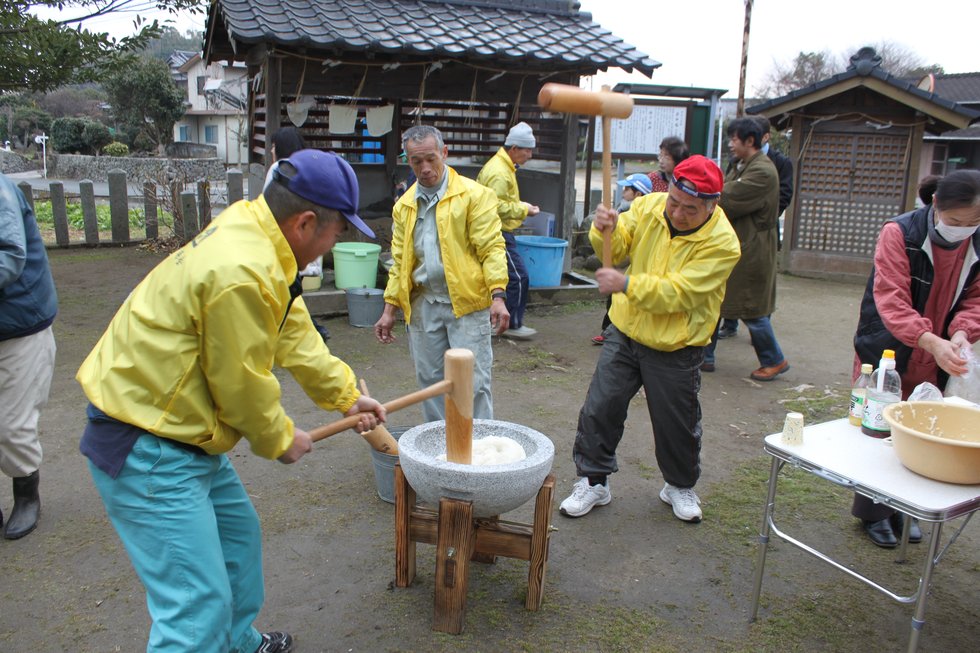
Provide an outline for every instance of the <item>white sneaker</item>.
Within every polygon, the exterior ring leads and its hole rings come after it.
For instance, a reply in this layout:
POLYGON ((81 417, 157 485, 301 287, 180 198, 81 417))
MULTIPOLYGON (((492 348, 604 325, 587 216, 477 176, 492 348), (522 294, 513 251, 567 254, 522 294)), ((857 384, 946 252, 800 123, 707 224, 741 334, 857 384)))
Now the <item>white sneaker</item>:
POLYGON ((574 484, 572 494, 560 504, 560 514, 571 517, 580 517, 590 512, 593 507, 607 505, 611 500, 611 493, 607 485, 590 485, 588 478, 582 477, 574 484))
POLYGON ((679 488, 666 483, 664 487, 661 491, 659 496, 662 501, 672 506, 673 512, 678 519, 685 521, 698 523, 702 520, 702 512, 699 506, 700 500, 692 488, 679 488))
POLYGON ((526 326, 522 326, 516 329, 509 329, 504 332, 503 336, 519 340, 527 340, 538 333, 535 329, 526 326))

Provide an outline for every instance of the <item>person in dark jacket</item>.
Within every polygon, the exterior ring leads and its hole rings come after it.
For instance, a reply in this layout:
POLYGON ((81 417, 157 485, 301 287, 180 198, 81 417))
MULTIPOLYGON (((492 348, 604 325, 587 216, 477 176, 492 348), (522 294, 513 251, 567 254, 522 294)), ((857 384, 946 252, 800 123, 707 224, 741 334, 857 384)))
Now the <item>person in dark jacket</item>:
POLYGON ((39 468, 42 461, 42 450, 38 435, 39 412, 47 400, 53 374, 56 348, 52 327, 57 311, 57 297, 45 250, 32 208, 20 190, 5 175, 0 175, 0 368, 3 372, 0 376, 0 470, 13 479, 14 507, 5 525, 0 510, 0 521, 5 539, 18 539, 35 530, 40 515, 39 484, 39 468))
MULTIPOLYGON (((863 362, 876 365, 884 349, 896 351, 896 370, 902 378, 902 396, 905 400, 917 385, 927 381, 943 390, 950 376, 966 374, 967 366, 962 352, 980 339, 980 170, 959 170, 937 181, 933 203, 889 220, 881 230, 874 256, 874 264, 862 301, 859 321, 854 339, 856 371, 863 362)), ((862 520, 864 529, 873 543, 884 548, 896 547, 904 525, 901 513, 856 494, 851 514, 862 520)), ((917 542, 922 536, 919 527, 912 521, 908 541, 917 542)))
MULTIPOLYGON (((762 131, 762 151, 772 162, 778 172, 779 182, 778 216, 782 216, 792 201, 794 184, 793 183, 793 167, 791 159, 775 148, 770 146, 771 130, 769 120, 763 116, 755 116, 762 131)), ((738 320, 730 319, 724 319, 718 333, 718 339, 724 339, 733 337, 737 334, 738 326, 738 320)), ((777 231, 777 251, 781 249, 781 242, 782 232, 780 227, 777 231)), ((728 171, 736 164, 736 160, 732 159, 728 171)))
MULTIPOLYGON (((720 315, 724 318, 742 320, 748 328, 760 366, 749 375, 755 381, 770 381, 790 368, 779 345, 769 317, 775 308, 777 260, 778 192, 778 175, 773 164, 761 151, 761 127, 754 118, 741 118, 731 122, 728 128, 729 146, 738 162, 727 175, 719 204, 731 222, 739 238, 742 256, 728 280, 720 315)), ((701 371, 714 372, 717 335, 706 349, 701 371)))

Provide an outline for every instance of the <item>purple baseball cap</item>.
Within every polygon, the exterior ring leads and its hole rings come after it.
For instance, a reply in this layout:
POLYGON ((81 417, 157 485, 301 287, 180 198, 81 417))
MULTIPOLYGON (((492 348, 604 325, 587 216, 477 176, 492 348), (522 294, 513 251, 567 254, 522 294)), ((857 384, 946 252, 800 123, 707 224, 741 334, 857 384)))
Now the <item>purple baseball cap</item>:
POLYGON ((354 171, 344 159, 335 153, 313 149, 306 149, 295 152, 283 161, 288 161, 296 170, 292 177, 287 177, 279 166, 273 174, 273 179, 282 184, 293 193, 320 206, 338 211, 361 232, 371 238, 376 238, 375 234, 356 213, 359 199, 359 185, 354 171))

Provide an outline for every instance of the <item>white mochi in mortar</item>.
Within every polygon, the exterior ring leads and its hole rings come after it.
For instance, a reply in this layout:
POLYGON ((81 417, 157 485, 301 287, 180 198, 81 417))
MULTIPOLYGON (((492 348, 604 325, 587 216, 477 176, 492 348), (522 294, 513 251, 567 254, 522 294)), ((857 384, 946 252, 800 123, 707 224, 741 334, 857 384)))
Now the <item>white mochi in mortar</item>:
MULTIPOLYGON (((526 453, 521 445, 511 438, 499 436, 489 436, 472 441, 472 465, 498 465, 516 462, 526 458, 526 453)), ((437 460, 446 461, 448 456, 444 453, 437 456, 437 460)))

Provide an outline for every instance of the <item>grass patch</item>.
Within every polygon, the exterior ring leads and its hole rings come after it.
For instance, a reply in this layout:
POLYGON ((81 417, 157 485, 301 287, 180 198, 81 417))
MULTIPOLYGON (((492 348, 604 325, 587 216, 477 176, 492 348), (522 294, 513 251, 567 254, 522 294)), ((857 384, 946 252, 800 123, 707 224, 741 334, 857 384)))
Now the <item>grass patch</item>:
POLYGON ((810 424, 820 423, 840 418, 847 417, 850 397, 850 388, 844 388, 840 386, 825 386, 821 388, 805 384, 783 391, 784 398, 777 401, 789 411, 803 413, 805 423, 810 424))
POLYGON ((504 363, 503 366, 508 372, 525 373, 545 369, 551 369, 562 372, 567 372, 568 368, 558 356, 553 353, 532 345, 526 350, 521 351, 517 357, 504 363))

